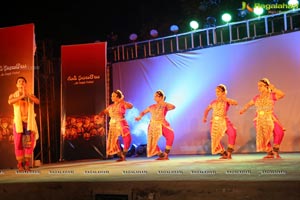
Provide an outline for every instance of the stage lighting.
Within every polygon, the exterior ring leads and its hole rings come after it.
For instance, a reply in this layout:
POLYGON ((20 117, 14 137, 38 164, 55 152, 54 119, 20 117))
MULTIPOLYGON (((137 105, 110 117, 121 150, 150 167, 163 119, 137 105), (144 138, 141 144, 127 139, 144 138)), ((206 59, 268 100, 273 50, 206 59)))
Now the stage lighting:
POLYGON ((229 23, 230 22, 232 18, 230 14, 226 13, 225 12, 222 16, 222 20, 227 23, 229 23))
POLYGON ((138 146, 136 150, 136 156, 146 156, 147 154, 147 144, 142 144, 138 146))
POLYGON ((254 11, 254 12, 257 16, 261 16, 263 14, 264 10, 262 7, 255 7, 253 11, 254 11))
POLYGON ((179 27, 176 25, 171 25, 170 27, 170 31, 174 33, 175 34, 179 31, 179 27))
POLYGON ((298 8, 299 2, 298 0, 289 0, 288 3, 288 5, 292 7, 293 9, 298 8))
POLYGON ((134 40, 135 42, 138 37, 137 34, 133 33, 131 35, 130 33, 129 39, 134 42, 134 40))
POLYGON ((158 31, 156 29, 153 29, 150 31, 150 35, 154 38, 158 36, 158 31))
POLYGON ((196 21, 194 20, 189 23, 191 24, 189 24, 192 29, 195 30, 199 28, 199 23, 196 21))
POLYGON ((132 157, 130 156, 136 155, 136 151, 137 145, 133 144, 132 144, 126 155, 128 157, 132 157))
POLYGON ((212 27, 215 27, 216 25, 216 19, 217 18, 210 16, 206 18, 206 26, 205 24, 206 28, 212 27))

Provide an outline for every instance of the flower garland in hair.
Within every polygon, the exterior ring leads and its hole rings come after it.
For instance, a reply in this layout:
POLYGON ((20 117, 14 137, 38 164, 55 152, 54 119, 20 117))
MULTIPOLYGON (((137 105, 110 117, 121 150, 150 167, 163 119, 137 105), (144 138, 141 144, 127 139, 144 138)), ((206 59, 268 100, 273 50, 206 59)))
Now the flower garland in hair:
POLYGON ((222 87, 224 90, 225 94, 227 94, 227 87, 223 84, 219 84, 218 87, 222 87))

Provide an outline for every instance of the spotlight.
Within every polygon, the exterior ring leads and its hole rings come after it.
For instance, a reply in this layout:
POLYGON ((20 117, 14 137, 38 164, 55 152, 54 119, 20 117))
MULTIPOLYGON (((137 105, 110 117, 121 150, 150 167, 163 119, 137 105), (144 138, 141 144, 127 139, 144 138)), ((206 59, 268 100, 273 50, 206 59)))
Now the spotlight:
POLYGON ((192 29, 195 30, 199 28, 199 23, 196 21, 194 20, 189 23, 191 24, 189 24, 192 29))
POLYGON ((138 37, 137 34, 133 33, 129 36, 129 39, 134 42, 134 40, 135 42, 138 37))
POLYGON ((136 149, 137 145, 133 144, 132 144, 126 155, 128 157, 130 157, 136 154, 136 149))
POLYGON ((170 27, 170 31, 174 33, 175 34, 179 31, 179 27, 176 25, 171 25, 170 27))
POLYGON ((216 19, 217 18, 213 17, 210 16, 206 18, 206 25, 207 29, 209 27, 215 27, 216 25, 216 19))
POLYGON ((229 23, 230 22, 232 18, 230 14, 226 13, 225 12, 222 16, 222 20, 227 23, 229 23))
POLYGON ((298 8, 299 2, 298 0, 289 0, 288 3, 289 6, 295 9, 296 8, 298 8))
POLYGON ((156 29, 153 29, 150 31, 150 35, 154 38, 158 36, 158 31, 156 29))
POLYGON ((147 154, 147 144, 142 144, 138 146, 136 150, 136 156, 146 156, 147 154))
POLYGON ((264 10, 262 7, 256 7, 254 8, 254 12, 257 16, 261 16, 263 14, 264 10))

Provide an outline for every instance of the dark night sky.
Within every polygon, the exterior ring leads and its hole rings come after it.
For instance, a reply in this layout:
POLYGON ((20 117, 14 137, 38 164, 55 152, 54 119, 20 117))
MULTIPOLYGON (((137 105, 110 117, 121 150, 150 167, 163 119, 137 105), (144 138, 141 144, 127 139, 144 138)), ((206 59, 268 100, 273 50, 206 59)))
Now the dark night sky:
POLYGON ((54 1, 48 2, 40 1, 35 3, 26 1, 16 3, 12 1, 7 3, 8 5, 2 7, 0 15, 0 27, 5 27, 30 23, 34 23, 35 27, 36 39, 54 39, 59 41, 64 44, 70 44, 88 42, 93 42, 98 40, 102 41, 107 39, 107 35, 113 32, 118 35, 119 39, 127 41, 130 34, 134 32, 138 34, 143 27, 148 23, 160 23, 162 18, 172 20, 174 17, 176 23, 176 16, 180 7, 179 0, 165 1, 160 1, 156 0, 152 1, 137 0, 125 1, 99 1, 95 2, 83 0, 79 2, 75 1, 68 3, 61 1, 60 3, 54 1), (165 2, 173 2, 171 4, 165 2))
POLYGON ((37 1, 39 2, 23 1, 18 2, 12 1, 2 2, 0 13, 0 27, 6 27, 31 23, 35 23, 35 32, 37 40, 54 40, 61 45, 88 43, 98 41, 107 41, 111 33, 118 35, 118 40, 114 44, 122 44, 130 42, 129 37, 130 33, 137 33, 139 40, 145 40, 150 38, 149 33, 151 29, 157 29, 159 32, 159 36, 171 35, 169 28, 172 24, 178 24, 181 32, 190 31, 188 23, 191 19, 195 19, 204 21, 207 16, 212 15, 230 7, 230 9, 236 11, 242 1, 232 0, 140 0, 91 1, 87 0, 79 1, 37 1), (201 10, 201 2, 217 2, 218 4, 210 4, 206 10, 201 10))

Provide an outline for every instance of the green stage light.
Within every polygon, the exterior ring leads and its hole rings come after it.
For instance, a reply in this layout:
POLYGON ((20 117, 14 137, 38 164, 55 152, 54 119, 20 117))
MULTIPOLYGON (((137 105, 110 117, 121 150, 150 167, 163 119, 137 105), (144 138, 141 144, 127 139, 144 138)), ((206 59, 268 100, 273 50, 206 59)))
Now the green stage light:
POLYGON ((254 12, 257 16, 261 16, 263 14, 264 10, 262 7, 256 7, 254 8, 254 12))
POLYGON ((289 0, 288 3, 288 5, 294 8, 298 8, 299 4, 299 1, 297 0, 289 0))
POLYGON ((227 23, 229 23, 230 22, 232 18, 230 14, 226 13, 225 12, 222 16, 222 20, 227 23))
POLYGON ((198 29, 199 27, 199 23, 196 21, 194 20, 190 22, 190 27, 194 30, 198 29))

